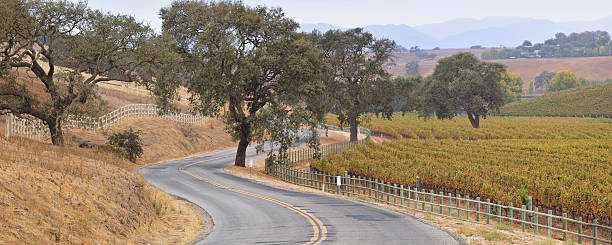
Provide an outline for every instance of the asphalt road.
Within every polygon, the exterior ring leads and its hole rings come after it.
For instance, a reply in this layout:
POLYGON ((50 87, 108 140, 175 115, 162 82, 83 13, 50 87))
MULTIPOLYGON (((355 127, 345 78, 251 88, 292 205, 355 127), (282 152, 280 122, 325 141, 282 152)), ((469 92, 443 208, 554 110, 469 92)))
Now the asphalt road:
MULTIPOLYGON (((212 232, 197 244, 459 244, 450 235, 403 214, 355 201, 323 195, 298 192, 265 185, 240 178, 222 171, 225 166, 233 164, 236 149, 231 149, 186 159, 168 162, 140 169, 139 173, 152 184, 168 193, 187 199, 206 210, 213 219, 214 225, 212 232)), ((255 157, 254 149, 250 149, 247 157, 255 157)))

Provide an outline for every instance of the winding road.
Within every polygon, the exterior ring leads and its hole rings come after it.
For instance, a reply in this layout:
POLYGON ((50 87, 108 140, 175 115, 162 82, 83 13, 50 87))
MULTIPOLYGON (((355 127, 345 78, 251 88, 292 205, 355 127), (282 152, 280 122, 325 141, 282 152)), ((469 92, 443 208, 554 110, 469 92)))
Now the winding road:
MULTIPOLYGON (((224 172, 223 168, 233 163, 236 149, 230 149, 209 154, 164 163, 140 169, 139 172, 147 181, 166 192, 183 198, 205 209, 213 219, 214 225, 212 232, 197 244, 459 244, 445 232, 434 228, 406 215, 365 203, 324 195, 305 193, 269 186, 241 178, 224 172)), ((247 159, 256 156, 254 148, 248 148, 247 159)))

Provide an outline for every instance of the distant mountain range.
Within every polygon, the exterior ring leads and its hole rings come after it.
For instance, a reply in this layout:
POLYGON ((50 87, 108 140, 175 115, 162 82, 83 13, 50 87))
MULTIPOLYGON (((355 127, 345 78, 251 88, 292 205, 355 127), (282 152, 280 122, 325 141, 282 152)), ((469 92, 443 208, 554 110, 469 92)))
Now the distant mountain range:
MULTIPOLYGON (((475 45, 480 45, 486 47, 498 47, 502 46, 511 47, 519 46, 525 40, 529 40, 533 43, 540 43, 560 32, 566 33, 599 30, 612 32, 612 17, 589 21, 555 22, 547 20, 516 17, 488 17, 481 19, 456 19, 440 23, 415 26, 388 24, 390 25, 376 25, 364 26, 365 30, 380 38, 388 38, 407 48, 417 46, 427 49, 438 47, 443 49, 466 48, 475 45)), ((324 32, 333 29, 345 30, 349 28, 323 23, 317 24, 301 24, 300 31, 309 32, 315 29, 324 32)))

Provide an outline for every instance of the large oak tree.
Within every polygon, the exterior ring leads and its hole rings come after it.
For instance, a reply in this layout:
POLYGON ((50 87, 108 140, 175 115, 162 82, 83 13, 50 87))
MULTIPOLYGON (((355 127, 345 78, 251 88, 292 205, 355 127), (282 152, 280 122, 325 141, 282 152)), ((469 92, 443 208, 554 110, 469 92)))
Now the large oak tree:
POLYGON ((327 62, 331 65, 331 69, 327 76, 327 88, 331 102, 331 111, 339 116, 342 121, 346 120, 350 126, 350 141, 357 141, 359 117, 367 113, 374 112, 389 119, 393 113, 392 104, 394 94, 382 93, 393 87, 390 76, 383 66, 391 59, 392 53, 396 46, 394 42, 387 39, 375 39, 372 34, 365 32, 360 28, 356 28, 345 31, 331 30, 321 35, 315 32, 318 47, 325 55, 327 62))
POLYGON ((105 14, 99 11, 89 9, 84 3, 75 3, 66 1, 6 0, 0 7, 1 22, 0 27, 0 64, 2 79, 0 83, 0 114, 10 113, 38 118, 48 126, 53 144, 60 145, 64 144, 62 128, 62 124, 66 111, 86 102, 96 95, 94 88, 97 83, 110 80, 133 81, 143 81, 145 77, 151 78, 149 65, 156 64, 159 53, 153 41, 155 34, 148 26, 138 22, 132 16, 105 14), (33 90, 34 86, 17 82, 12 78, 16 70, 24 69, 35 75, 35 81, 44 86, 43 92, 46 96, 38 96, 33 90))
POLYGON ((439 60, 433 74, 429 77, 425 79, 423 97, 420 114, 427 117, 434 115, 440 119, 451 119, 458 114, 462 113, 466 113, 473 127, 479 128, 480 117, 486 118, 487 114, 500 108, 504 103, 504 95, 500 83, 502 74, 507 69, 503 64, 487 62, 482 62, 471 53, 459 53, 452 56, 445 58, 439 60))
POLYGON ((281 145, 281 152, 285 152, 288 146, 298 138, 297 131, 306 125, 312 129, 323 119, 322 103, 318 98, 322 93, 323 85, 321 77, 324 66, 321 55, 313 45, 295 32, 299 24, 284 16, 282 9, 261 7, 248 7, 239 2, 230 2, 178 1, 161 11, 163 22, 163 33, 175 39, 177 44, 177 52, 184 58, 186 67, 185 82, 193 96, 192 105, 202 114, 221 118, 226 125, 226 131, 239 141, 235 161, 236 166, 245 166, 246 148, 253 142, 273 141, 281 145))

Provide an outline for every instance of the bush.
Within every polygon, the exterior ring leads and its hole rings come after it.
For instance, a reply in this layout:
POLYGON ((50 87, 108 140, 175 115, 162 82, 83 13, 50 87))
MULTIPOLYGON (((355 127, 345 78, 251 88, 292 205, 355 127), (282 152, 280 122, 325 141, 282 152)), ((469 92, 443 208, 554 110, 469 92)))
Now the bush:
POLYGON ((131 128, 122 132, 117 132, 108 137, 108 141, 107 144, 116 146, 124 149, 127 153, 127 157, 130 161, 135 162, 137 158, 141 157, 143 153, 142 144, 140 137, 141 130, 135 131, 131 128))
POLYGON ((109 152, 113 153, 122 158, 129 158, 129 155, 126 149, 122 147, 116 146, 118 145, 106 144, 102 144, 98 146, 98 151, 102 151, 109 152))

